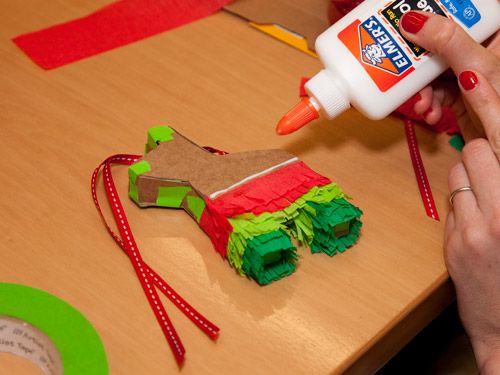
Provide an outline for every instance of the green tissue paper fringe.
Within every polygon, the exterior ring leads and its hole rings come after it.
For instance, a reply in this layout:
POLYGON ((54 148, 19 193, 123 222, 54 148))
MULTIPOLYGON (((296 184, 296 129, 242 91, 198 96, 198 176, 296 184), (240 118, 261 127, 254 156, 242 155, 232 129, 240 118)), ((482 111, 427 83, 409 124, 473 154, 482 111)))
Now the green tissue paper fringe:
POLYGON ((323 252, 331 256, 338 252, 343 252, 349 247, 355 243, 359 235, 362 224, 359 218, 363 212, 342 198, 328 203, 319 204, 312 202, 308 204, 316 211, 315 215, 309 215, 313 225, 315 233, 310 247, 313 253, 323 252), (341 237, 337 237, 333 228, 337 225, 346 222, 350 222, 350 228, 349 233, 341 237))
POLYGON ((310 245, 313 252, 323 252, 332 255, 339 251, 343 251, 355 242, 359 235, 361 223, 358 219, 362 214, 360 210, 345 200, 345 196, 341 189, 335 183, 320 187, 315 187, 284 209, 273 213, 265 212, 259 215, 250 214, 244 214, 228 219, 234 229, 229 238, 227 256, 230 264, 242 275, 248 274, 249 266, 244 266, 245 261, 250 262, 251 254, 246 255, 246 249, 255 247, 255 243, 249 244, 256 237, 273 232, 282 232, 295 237, 301 245, 310 245), (335 237, 333 226, 346 221, 350 221, 350 233, 340 238, 335 237))
POLYGON ((247 243, 247 247, 243 257, 242 271, 247 275, 255 279, 261 285, 265 285, 277 280, 294 272, 296 268, 295 264, 297 259, 296 249, 293 245, 289 236, 284 232, 280 230, 260 235, 252 239, 247 243))

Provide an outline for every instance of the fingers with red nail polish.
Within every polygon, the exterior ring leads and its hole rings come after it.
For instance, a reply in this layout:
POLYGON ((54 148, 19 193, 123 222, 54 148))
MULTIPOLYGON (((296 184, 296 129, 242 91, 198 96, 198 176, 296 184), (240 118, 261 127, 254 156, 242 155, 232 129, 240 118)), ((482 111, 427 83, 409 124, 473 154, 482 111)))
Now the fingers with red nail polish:
POLYGON ((405 13, 401 20, 401 27, 407 32, 412 34, 416 34, 421 30, 428 18, 426 14, 413 11, 408 11, 410 12, 405 13))
POLYGON ((468 91, 472 90, 478 86, 478 80, 477 76, 474 72, 466 70, 462 72, 458 75, 458 80, 461 86, 464 90, 468 91))
POLYGON ((458 80, 464 99, 468 103, 470 108, 479 119, 485 131, 487 138, 496 150, 500 162, 500 150, 498 150, 498 144, 500 144, 500 97, 497 91, 486 78, 480 72, 467 69, 458 74, 458 80))

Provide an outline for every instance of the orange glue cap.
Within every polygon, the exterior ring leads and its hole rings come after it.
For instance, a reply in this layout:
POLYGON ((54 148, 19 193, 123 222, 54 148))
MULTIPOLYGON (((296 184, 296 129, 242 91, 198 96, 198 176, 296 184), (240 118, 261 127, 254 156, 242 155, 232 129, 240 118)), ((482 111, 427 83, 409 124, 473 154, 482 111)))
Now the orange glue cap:
POLYGON ((318 108, 313 104, 316 104, 312 98, 303 98, 298 104, 285 114, 282 118, 278 123, 276 129, 276 133, 279 135, 286 135, 296 131, 315 119, 319 118, 318 108))

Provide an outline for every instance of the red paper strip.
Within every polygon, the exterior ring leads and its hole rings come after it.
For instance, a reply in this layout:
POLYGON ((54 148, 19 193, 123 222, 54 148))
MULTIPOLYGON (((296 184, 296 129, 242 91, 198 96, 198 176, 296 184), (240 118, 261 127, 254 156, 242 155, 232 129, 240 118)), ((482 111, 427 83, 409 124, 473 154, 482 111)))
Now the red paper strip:
POLYGON ((435 204, 429 182, 425 170, 421 157, 416 136, 414 123, 410 120, 405 120, 405 131, 406 135, 411 159, 421 196, 427 215, 436 221, 440 220, 435 204))
POLYGON ((51 69, 131 43, 162 32, 194 21, 212 14, 232 0, 121 0, 113 3, 87 16, 54 26, 35 32, 17 36, 13 40, 35 63, 45 69, 51 69))
POLYGON ((217 252, 219 252, 225 259, 227 256, 227 248, 229 237, 233 230, 232 226, 226 217, 215 207, 210 199, 205 197, 206 208, 202 213, 199 223, 200 227, 204 230, 211 240, 217 252))
POLYGON ((174 328, 154 287, 158 287, 177 307, 207 335, 213 339, 217 339, 219 328, 205 318, 199 313, 181 297, 151 268, 143 261, 129 225, 111 174, 111 164, 131 165, 141 157, 137 155, 115 155, 107 159, 96 168, 92 176, 91 189, 95 205, 108 231, 120 247, 129 257, 140 281, 149 303, 163 331, 178 364, 182 364, 185 354, 185 350, 179 337, 174 328), (106 221, 98 201, 96 189, 96 181, 101 169, 103 169, 104 183, 105 190, 117 225, 121 236, 114 233, 106 221))

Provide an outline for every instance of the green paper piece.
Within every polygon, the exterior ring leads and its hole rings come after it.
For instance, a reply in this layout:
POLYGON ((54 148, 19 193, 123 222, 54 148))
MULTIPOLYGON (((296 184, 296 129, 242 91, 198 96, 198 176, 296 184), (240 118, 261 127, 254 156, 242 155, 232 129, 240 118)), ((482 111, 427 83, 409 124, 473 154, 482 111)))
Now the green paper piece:
POLYGON ((287 234, 281 230, 260 235, 249 241, 243 257, 242 269, 245 274, 255 279, 261 285, 266 285, 285 276, 289 275, 295 271, 297 257, 296 250, 287 234))
POLYGON ((164 142, 168 141, 173 140, 173 136, 174 130, 168 126, 156 126, 158 127, 153 127, 148 130, 148 141, 146 149, 152 150, 152 149, 156 148, 159 142, 164 142))
POLYGON ((144 160, 142 160, 134 164, 129 167, 128 172, 130 179, 130 181, 134 184, 136 184, 136 181, 138 176, 147 172, 151 171, 151 167, 149 163, 144 160))
POLYGON ((460 135, 455 135, 451 137, 448 142, 454 148, 459 151, 463 151, 462 150, 465 145, 463 137, 460 135))
POLYGON ((137 184, 131 181, 133 180, 130 177, 129 184, 129 196, 132 200, 138 204, 139 204, 138 191, 137 184))
POLYGON ((64 301, 44 291, 17 284, 0 283, 0 315, 11 317, 24 321, 46 334, 57 348, 60 354, 65 375, 79 375, 84 374, 103 375, 108 374, 108 365, 102 341, 91 324, 80 312, 64 301))
POLYGON ((179 208, 181 205, 184 198, 186 194, 192 190, 190 186, 176 186, 174 187, 160 187, 158 191, 158 195, 156 201, 156 206, 175 208, 179 208))
POLYGON ((201 198, 197 196, 193 196, 189 195, 191 196, 187 196, 187 203, 188 207, 195 217, 197 222, 199 222, 204 209, 206 205, 204 200, 201 198))
POLYGON ((308 203, 314 208, 316 215, 310 216, 314 229, 314 237, 310 246, 313 253, 323 252, 331 256, 338 252, 343 252, 357 241, 360 231, 362 225, 359 219, 362 214, 361 210, 351 204, 343 198, 320 204, 314 202, 308 203))

